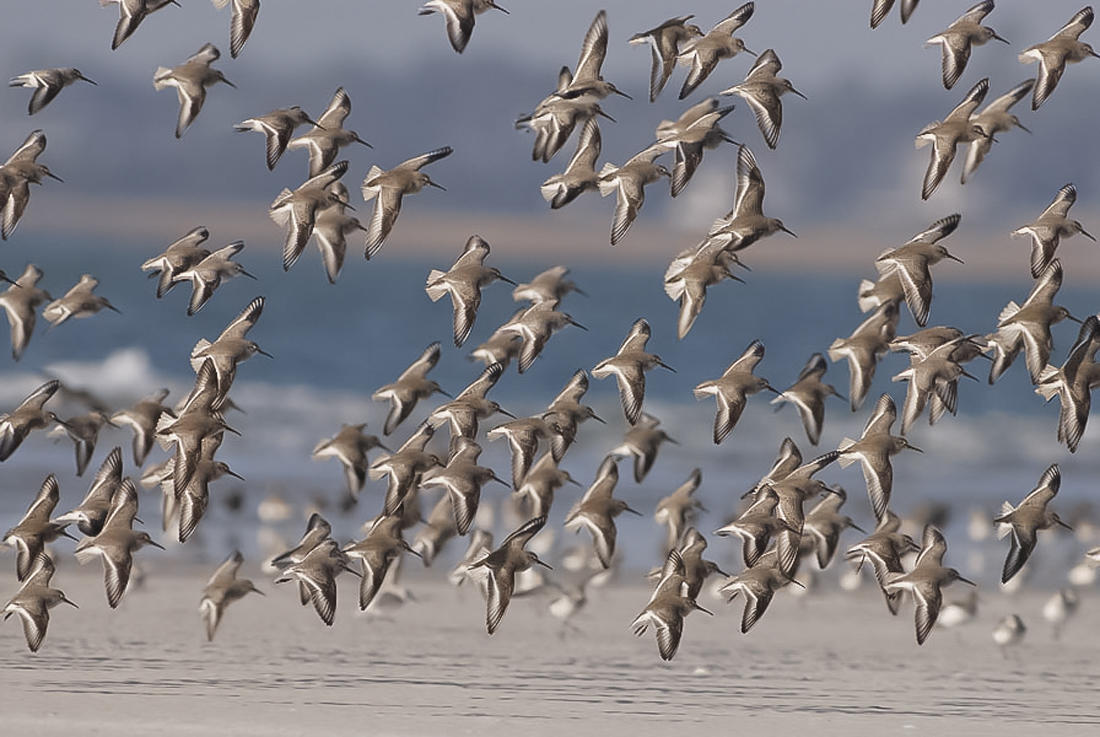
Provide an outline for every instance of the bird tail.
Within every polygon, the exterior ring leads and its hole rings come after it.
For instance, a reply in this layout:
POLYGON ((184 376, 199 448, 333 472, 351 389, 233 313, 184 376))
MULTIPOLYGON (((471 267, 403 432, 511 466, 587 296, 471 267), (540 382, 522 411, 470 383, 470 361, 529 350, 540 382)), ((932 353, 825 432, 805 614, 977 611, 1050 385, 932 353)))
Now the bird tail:
POLYGON ((875 286, 875 282, 868 279, 864 279, 860 281, 858 292, 858 301, 861 312, 868 312, 876 306, 876 301, 870 296, 875 286))
POLYGON ((201 369, 202 365, 207 359, 199 354, 212 344, 209 340, 204 338, 197 341, 190 354, 190 364, 192 368, 196 373, 201 369))
POLYGON ((847 437, 844 437, 838 447, 838 451, 842 454, 838 456, 837 461, 841 468, 845 468, 855 463, 858 459, 850 455, 843 454, 843 451, 855 445, 857 441, 847 437))
POLYGON ((168 86, 165 82, 171 75, 171 69, 162 66, 158 66, 154 75, 154 88, 157 90, 161 90, 168 86))
POLYGON ((429 273, 426 284, 426 290, 427 294, 432 301, 436 302, 447 294, 447 288, 441 284, 432 284, 446 275, 446 273, 436 269, 432 269, 429 273))
POLYGON ((1012 525, 1004 521, 1007 517, 1015 511, 1011 503, 1007 501, 1003 501, 1001 508, 1001 512, 1000 516, 994 519, 996 526, 996 533, 998 540, 1003 539, 1011 533, 1012 525))

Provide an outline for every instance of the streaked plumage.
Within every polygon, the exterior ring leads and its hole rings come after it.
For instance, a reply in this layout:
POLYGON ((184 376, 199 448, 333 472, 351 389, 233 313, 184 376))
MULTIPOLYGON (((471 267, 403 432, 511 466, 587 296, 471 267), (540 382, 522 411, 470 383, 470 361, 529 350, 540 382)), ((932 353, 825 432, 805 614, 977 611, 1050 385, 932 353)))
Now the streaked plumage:
POLYGON ((664 176, 671 178, 671 174, 665 166, 655 163, 656 158, 665 152, 665 147, 655 144, 636 154, 620 167, 606 162, 600 172, 598 187, 601 197, 616 193, 616 208, 611 228, 610 241, 611 245, 615 245, 621 240, 636 218, 645 201, 644 188, 664 176))
POLYGON ((45 428, 50 424, 59 421, 53 412, 44 409, 45 403, 51 399, 60 386, 60 381, 55 379, 46 382, 37 388, 30 394, 13 410, 0 416, 0 462, 5 461, 16 451, 30 432, 45 428))
POLYGON ((252 32, 260 9, 260 0, 212 0, 215 7, 222 10, 232 1, 232 11, 230 29, 230 48, 232 58, 237 58, 252 32))
POLYGON ((309 177, 316 177, 333 164, 340 149, 352 143, 359 143, 371 149, 371 145, 361 138, 357 132, 344 128, 343 124, 351 110, 351 99, 343 87, 338 87, 327 108, 311 129, 302 135, 290 140, 286 147, 290 149, 305 148, 309 154, 309 177))
POLYGON ((484 12, 491 8, 508 14, 507 10, 497 5, 494 0, 429 0, 419 10, 418 15, 429 15, 437 12, 444 17, 448 38, 454 51, 462 53, 470 40, 475 24, 475 16, 484 12))
POLYGON ((49 519, 59 500, 59 487, 55 476, 50 473, 43 482, 27 511, 16 525, 5 532, 0 542, 16 549, 16 576, 18 581, 24 581, 32 572, 37 558, 45 552, 45 546, 60 537, 73 537, 64 529, 69 523, 49 519))

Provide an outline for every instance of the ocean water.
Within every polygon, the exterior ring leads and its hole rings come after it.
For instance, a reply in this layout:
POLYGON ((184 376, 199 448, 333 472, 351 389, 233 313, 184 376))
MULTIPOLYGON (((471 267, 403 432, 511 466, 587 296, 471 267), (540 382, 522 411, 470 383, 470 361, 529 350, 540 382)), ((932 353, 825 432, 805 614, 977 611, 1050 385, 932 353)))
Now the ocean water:
MULTIPOLYGON (((268 298, 263 316, 250 336, 276 358, 257 356, 240 366, 231 396, 246 412, 229 420, 244 436, 227 438, 218 456, 247 479, 244 512, 232 515, 217 503, 218 494, 241 485, 231 478, 214 483, 211 510, 190 550, 216 556, 230 543, 254 548, 255 507, 267 494, 278 493, 300 510, 321 500, 333 505, 344 490, 339 464, 310 460, 312 446, 347 423, 366 421, 378 433, 388 407, 369 400, 372 390, 391 380, 433 340, 443 344, 443 356, 432 376, 453 394, 478 375, 482 364, 467 361, 468 353, 516 308, 507 284, 488 285, 473 334, 461 350, 452 346, 450 302, 431 303, 422 289, 427 271, 450 263, 409 261, 387 252, 370 264, 351 252, 339 283, 327 284, 315 250, 309 250, 291 272, 283 274, 275 248, 246 248, 238 258, 258 278, 227 281, 197 317, 186 317, 188 286, 181 285, 159 302, 138 267, 158 246, 16 240, 5 246, 3 266, 13 276, 30 260, 46 271, 40 285, 59 297, 85 270, 101 278, 100 292, 120 309, 48 330, 41 320, 21 363, 0 358, 0 410, 12 407, 48 373, 93 391, 113 407, 122 407, 164 385, 178 398, 193 380, 187 355, 198 338, 213 338, 255 295, 268 298)), ((704 471, 700 496, 710 512, 699 525, 709 532, 736 508, 738 497, 768 468, 783 436, 792 436, 808 458, 860 432, 877 395, 887 390, 901 406, 906 385, 889 381, 908 364, 906 356, 886 356, 863 411, 853 414, 842 400, 830 399, 821 447, 811 448, 793 406, 774 413, 766 393, 753 397, 733 434, 719 447, 711 442, 714 401, 695 401, 690 390, 700 381, 717 376, 756 337, 764 342, 767 353, 757 372, 779 388, 791 384, 810 355, 846 335, 864 318, 855 304, 858 277, 816 273, 745 272, 747 284, 725 283, 711 289, 705 310, 684 342, 675 340, 676 306, 661 291, 662 264, 576 263, 572 276, 589 296, 570 294, 562 307, 589 330, 567 328, 551 338, 543 355, 522 377, 511 367, 490 395, 516 416, 539 412, 577 368, 590 368, 615 350, 636 317, 645 316, 654 328, 650 348, 677 370, 650 373, 644 409, 659 417, 678 445, 665 444, 649 477, 638 486, 624 461, 618 494, 647 513, 697 466, 704 471)), ((1021 359, 995 387, 984 382, 989 365, 980 359, 969 368, 983 380, 960 385, 959 413, 930 428, 922 420, 909 435, 924 452, 896 456, 893 507, 903 513, 940 501, 957 509, 1023 498, 1049 463, 1062 463, 1064 480, 1058 507, 1072 508, 1089 500, 1100 470, 1100 430, 1091 428, 1073 457, 1056 442, 1057 402, 1046 405, 1032 390, 1021 359)), ((66 510, 79 501, 95 468, 114 444, 124 446, 127 473, 132 473, 128 431, 105 428, 86 478, 75 479, 71 445, 35 433, 1 469, 0 530, 17 520, 46 473, 57 473, 66 510)), ((1029 283, 969 283, 938 279, 930 323, 987 333, 1006 301, 1025 298, 1029 283)), ((602 456, 618 444, 625 427, 614 381, 592 381, 587 400, 609 424, 586 423, 562 465, 578 480, 589 482, 602 456)), ((647 562, 663 533, 650 518, 620 517, 620 545, 631 560, 647 562)), ((873 523, 858 466, 828 469, 821 478, 850 490, 849 513, 866 528, 873 523)), ((559 262, 552 252, 510 261, 506 244, 496 244, 492 261, 517 282, 559 262)), ((369 481, 358 508, 335 524, 349 537, 376 510, 385 485, 369 481)), ((1065 288, 1058 301, 1079 316, 1100 309, 1093 290, 1065 288)), ((508 448, 482 439, 483 461, 507 477, 508 448)), ((1060 362, 1076 335, 1075 324, 1056 325, 1054 361, 1060 362)), ((388 442, 398 445, 430 409, 424 402, 388 442)), ((559 492, 553 515, 562 517, 581 491, 570 486, 559 492)), ((847 366, 831 364, 826 379, 848 394, 847 366)), ((149 526, 156 527, 155 494, 143 496, 149 526)), ((503 487, 489 486, 483 496, 490 504, 506 496, 503 487)), ((283 528, 287 537, 297 536, 302 517, 297 513, 283 528)), ((83 410, 58 402, 62 417, 83 410)), ((917 329, 905 313, 898 332, 917 329)), ((164 457, 154 449, 150 463, 164 457)))

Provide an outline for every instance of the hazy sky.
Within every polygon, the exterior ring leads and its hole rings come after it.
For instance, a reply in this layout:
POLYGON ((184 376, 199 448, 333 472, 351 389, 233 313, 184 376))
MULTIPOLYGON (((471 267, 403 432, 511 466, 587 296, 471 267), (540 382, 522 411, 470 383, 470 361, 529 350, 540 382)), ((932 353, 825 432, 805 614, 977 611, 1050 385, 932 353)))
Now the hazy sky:
MULTIPOLYGON (((604 160, 620 163, 650 142, 657 122, 742 79, 753 60, 747 54, 723 62, 703 87, 682 104, 675 97, 685 71, 678 70, 656 105, 646 100, 650 53, 625 39, 677 12, 693 12, 707 28, 738 5, 704 0, 674 5, 618 0, 608 2, 509 0, 510 15, 492 12, 479 17, 472 41, 461 57, 449 49, 441 17, 418 17, 416 0, 373 3, 360 0, 268 0, 239 60, 228 58, 228 14, 205 0, 188 0, 153 14, 117 52, 108 49, 118 11, 89 0, 15 1, 18 19, 0 28, 0 62, 9 76, 43 66, 76 65, 101 86, 74 86, 33 119, 25 115, 29 90, 4 88, 0 116, 0 151, 10 151, 34 128, 45 128, 50 145, 42 160, 67 181, 38 188, 19 233, 118 233, 122 240, 153 238, 166 243, 192 222, 234 222, 243 235, 266 234, 275 248, 281 237, 264 210, 280 189, 304 179, 305 155, 289 151, 273 174, 264 167, 262 137, 232 131, 233 122, 294 103, 318 115, 337 86, 346 86, 354 102, 348 124, 376 147, 344 150, 352 165, 345 180, 358 203, 358 183, 372 163, 386 167, 441 144, 455 147, 455 155, 433 167, 433 176, 450 191, 425 193, 407 205, 393 238, 404 240, 450 214, 518 217, 546 210, 537 185, 566 164, 573 142, 547 165, 530 162, 531 135, 513 128, 513 121, 552 88, 559 65, 575 65, 582 36, 598 8, 607 8, 612 39, 603 75, 636 97, 609 99, 604 108, 619 121, 603 125, 604 160), (218 66, 241 89, 213 88, 202 114, 180 142, 172 138, 177 106, 174 90, 154 92, 151 80, 155 66, 178 64, 207 40, 224 49, 218 66)), ((900 239, 956 209, 982 234, 1003 234, 1035 216, 1062 184, 1072 180, 1080 187, 1079 218, 1100 210, 1098 163, 1092 148, 1079 149, 1094 137, 1100 60, 1071 67, 1053 98, 1036 114, 1023 101, 1017 112, 1035 134, 1005 132, 972 183, 960 188, 955 169, 927 204, 918 198, 929 149, 914 151, 913 136, 924 124, 943 117, 980 77, 991 76, 991 99, 1036 72, 1015 60, 1018 51, 1051 35, 1080 7, 1080 0, 1002 0, 986 21, 1013 44, 977 47, 965 75, 952 91, 941 88, 939 50, 921 45, 971 3, 925 0, 907 26, 901 26, 896 10, 877 31, 867 28, 871 0, 759 0, 753 19, 738 33, 755 52, 773 47, 784 61, 784 73, 810 100, 786 97, 783 136, 776 152, 767 150, 747 108, 741 103, 723 126, 755 151, 768 184, 766 208, 804 236, 851 231, 855 239, 900 239)), ((650 188, 645 209, 623 247, 678 231, 689 242, 729 205, 736 152, 732 146, 709 153, 683 196, 671 201, 664 186, 650 188)), ((561 222, 609 225, 614 202, 589 195, 555 216, 561 222)))

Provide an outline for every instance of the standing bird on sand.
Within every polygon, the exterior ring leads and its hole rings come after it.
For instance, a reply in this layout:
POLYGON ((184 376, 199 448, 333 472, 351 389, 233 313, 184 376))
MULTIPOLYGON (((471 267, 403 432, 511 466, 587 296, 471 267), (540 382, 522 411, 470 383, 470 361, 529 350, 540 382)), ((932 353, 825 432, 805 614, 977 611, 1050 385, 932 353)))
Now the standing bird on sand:
POLYGON ((1057 440, 1066 444, 1071 453, 1075 452, 1086 428, 1091 406, 1091 391, 1100 385, 1100 368, 1095 359, 1096 353, 1100 346, 1100 322, 1095 314, 1084 321, 1075 344, 1060 369, 1048 364, 1041 372, 1035 392, 1048 401, 1058 395, 1061 405, 1057 440))
POLYGON ((645 392, 645 373, 658 365, 672 372, 676 370, 663 362, 657 354, 646 353, 646 346, 651 335, 650 325, 643 317, 634 322, 628 335, 614 356, 603 360, 592 369, 592 376, 598 380, 613 376, 617 379, 621 402, 627 422, 632 425, 637 423, 640 416, 645 392))
POLYGON ((336 458, 344 468, 347 485, 347 491, 350 498, 357 499, 365 483, 368 465, 367 453, 375 447, 393 453, 382 444, 376 436, 364 433, 366 422, 354 425, 344 424, 335 436, 321 441, 312 451, 313 459, 336 458))
POLYGON ((838 464, 843 468, 860 461, 868 494, 876 519, 881 521, 888 512, 892 490, 893 474, 891 457, 905 449, 924 452, 910 444, 904 437, 891 435, 891 429, 897 418, 896 406, 889 394, 882 394, 859 440, 844 438, 839 446, 838 464))
MULTIPOLYGON (((894 4, 895 0, 873 0, 870 21, 870 26, 873 30, 880 25, 892 9, 894 4)), ((918 4, 920 0, 901 0, 900 11, 901 23, 907 23, 918 4)))
POLYGON ((117 312, 121 312, 105 298, 93 293, 99 283, 98 279, 89 274, 84 274, 77 283, 62 297, 46 305, 43 311, 43 317, 55 327, 60 325, 71 318, 84 318, 92 316, 104 308, 117 312))
POLYGON ((836 396, 843 400, 848 400, 831 385, 821 381, 828 367, 824 357, 821 353, 814 353, 799 374, 797 381, 792 385, 778 394, 771 402, 778 409, 785 403, 791 403, 797 407, 808 438, 812 445, 818 445, 824 421, 825 399, 830 396, 836 396))
POLYGON ((158 67, 154 75, 154 88, 159 91, 168 87, 176 87, 180 107, 175 136, 178 140, 199 114, 205 101, 207 88, 221 82, 235 88, 234 84, 228 80, 220 70, 213 69, 210 65, 220 57, 220 52, 213 44, 207 43, 181 65, 172 68, 158 67))
POLYGON ((805 95, 794 88, 790 80, 776 76, 782 68, 782 63, 774 50, 768 49, 760 55, 743 82, 721 91, 721 95, 737 95, 743 98, 753 110, 757 124, 769 148, 775 149, 780 137, 783 115, 781 96, 788 92, 807 100, 805 95))
POLYGON ((447 35, 454 51, 461 54, 467 45, 472 35, 475 24, 475 16, 483 13, 490 9, 495 9, 509 15, 508 11, 496 4, 494 0, 429 0, 426 4, 419 9, 418 15, 429 15, 435 13, 443 15, 446 25, 447 35))
POLYGON ((222 10, 232 1, 232 10, 230 30, 230 49, 232 58, 237 58, 252 32, 260 9, 260 0, 212 0, 215 7, 222 10))
POLYGON ((387 401, 391 404, 383 429, 384 435, 389 436, 409 416, 419 401, 438 393, 451 398, 435 381, 427 379, 427 374, 437 365, 440 355, 440 343, 432 342, 417 359, 404 370, 394 382, 381 387, 372 394, 372 401, 387 401))
POLYGON ((43 554, 35 559, 34 568, 16 593, 5 605, 2 611, 6 620, 13 614, 18 615, 23 624, 23 629, 28 648, 32 652, 37 652, 45 637, 49 621, 49 610, 62 602, 78 608, 61 590, 51 587, 50 583, 56 567, 47 555, 43 554))
POLYGON ((446 146, 409 159, 387 171, 373 164, 363 181, 362 190, 363 199, 367 202, 377 198, 367 232, 366 256, 368 260, 376 254, 391 231, 399 215, 403 196, 418 193, 427 185, 445 191, 445 188, 431 180, 427 174, 420 171, 423 167, 449 156, 453 151, 452 147, 446 146))
POLYGON ((966 263, 952 254, 938 242, 956 229, 961 218, 959 214, 953 214, 932 224, 929 229, 917 235, 901 247, 885 251, 875 260, 875 266, 880 275, 880 279, 895 276, 899 279, 906 303, 916 323, 921 327, 925 327, 930 312, 933 290, 930 267, 946 258, 961 263, 966 263))
POLYGON ((445 272, 433 268, 428 275, 425 289, 433 303, 449 293, 453 308, 453 335, 455 347, 460 347, 468 337, 474 324, 481 301, 481 288, 497 280, 517 286, 516 282, 506 277, 496 267, 486 267, 483 262, 490 252, 490 244, 478 235, 472 235, 467 241, 460 256, 449 270, 445 272))
POLYGON ((1054 259, 1058 247, 1062 238, 1069 238, 1079 233, 1095 242, 1096 238, 1084 229, 1081 223, 1068 217, 1070 209, 1077 200, 1077 189, 1070 182, 1061 188, 1054 199, 1036 220, 1013 231, 1012 236, 1030 236, 1032 240, 1031 262, 1031 273, 1034 278, 1038 278, 1054 259))
POLYGON ((984 78, 969 90, 962 102, 951 111, 943 121, 935 121, 925 126, 917 135, 915 143, 917 150, 932 142, 933 149, 923 181, 921 193, 922 200, 927 200, 943 180, 955 157, 958 143, 970 143, 986 136, 984 129, 972 121, 971 117, 984 100, 989 88, 989 78, 984 78))
POLYGON ((1055 34, 1046 41, 1026 49, 1018 56, 1020 63, 1029 64, 1037 61, 1040 65, 1033 96, 1032 110, 1037 110, 1055 90, 1068 64, 1081 62, 1091 57, 1100 57, 1089 44, 1079 41, 1080 35, 1091 26, 1094 16, 1092 6, 1086 6, 1079 11, 1055 34))
POLYGON ((607 456, 598 468, 594 481, 582 497, 572 508, 565 519, 565 528, 577 532, 584 528, 591 533, 596 553, 601 565, 607 570, 611 567, 615 551, 617 529, 614 520, 624 511, 640 516, 640 512, 631 508, 626 501, 614 498, 613 493, 618 481, 617 459, 613 456, 607 456))
POLYGON ((1011 534, 1011 546, 1003 567, 1001 583, 1007 583, 1023 568, 1037 544, 1037 532, 1057 525, 1072 530, 1070 526, 1061 520, 1057 514, 1047 508, 1059 491, 1062 476, 1058 464, 1053 464, 1043 472, 1037 485, 1018 506, 1014 507, 1007 501, 1003 502, 1000 515, 993 520, 997 527, 998 539, 1011 534))
POLYGON ((931 37, 925 42, 925 46, 940 45, 942 49, 942 81, 945 89, 951 89, 964 72, 971 54, 972 47, 983 45, 992 39, 1008 44, 1007 40, 998 35, 992 28, 981 25, 982 20, 994 9, 994 0, 982 0, 950 24, 947 29, 931 37))
POLYGON ((766 390, 778 395, 778 391, 765 379, 752 373, 764 356, 764 345, 758 340, 754 340, 746 349, 738 359, 734 361, 718 379, 704 381, 694 388, 693 393, 696 399, 702 399, 708 396, 714 396, 718 405, 714 423, 713 441, 716 445, 721 443, 735 427, 746 405, 748 397, 761 391, 766 390))
POLYGON ((264 134, 266 142, 266 163, 269 170, 273 169, 285 151, 294 130, 300 125, 309 124, 317 127, 318 125, 299 105, 287 108, 277 109, 265 114, 247 119, 235 125, 234 129, 239 132, 255 131, 264 134))
POLYGON ((678 551, 671 550, 661 571, 661 577, 643 612, 636 617, 631 626, 636 636, 642 636, 651 624, 655 629, 660 657, 666 661, 671 660, 677 652, 683 631, 684 618, 696 609, 712 615, 713 613, 698 605, 694 598, 689 595, 689 585, 685 577, 684 563, 678 551))
POLYGON ((679 99, 683 100, 708 78, 721 60, 731 58, 742 52, 755 56, 755 53, 746 48, 742 40, 732 34, 751 19, 755 6, 753 2, 748 2, 736 9, 705 34, 688 40, 681 49, 676 59, 680 65, 690 66, 690 70, 679 93, 679 99))
POLYGON ((343 124, 351 110, 351 99, 341 86, 335 92, 328 106, 315 125, 306 133, 289 141, 287 145, 289 149, 306 148, 309 153, 309 177, 315 177, 334 163, 340 149, 354 142, 372 148, 371 144, 362 139, 356 132, 344 128, 343 124))
POLYGON ((21 276, 6 290, 0 294, 0 305, 6 314, 10 327, 13 360, 18 361, 29 343, 36 323, 37 307, 52 300, 51 294, 35 286, 44 274, 36 265, 28 264, 21 276))
POLYGON ((62 89, 77 81, 84 81, 97 86, 97 83, 86 77, 75 67, 36 70, 25 73, 12 78, 9 82, 9 86, 31 88, 35 90, 29 103, 28 114, 33 115, 39 112, 55 98, 62 89))
POLYGON ((655 144, 636 154, 620 167, 606 162, 600 172, 598 188, 602 198, 616 192, 616 207, 610 235, 610 245, 616 245, 626 233, 636 218, 645 201, 644 187, 656 181, 662 176, 671 178, 671 174, 666 167, 654 161, 666 151, 663 146, 655 144))
POLYGON ((199 610, 205 624, 208 641, 212 641, 226 607, 250 593, 266 594, 256 588, 251 580, 236 577, 244 558, 236 549, 216 570, 204 588, 200 603, 199 610))
POLYGON ((147 15, 171 5, 181 6, 177 0, 100 0, 100 4, 105 7, 110 4, 114 3, 118 4, 120 17, 115 29, 110 49, 115 50, 134 33, 147 15))
POLYGON ((675 68, 682 44, 703 36, 704 32, 696 25, 688 23, 695 15, 687 15, 669 19, 656 27, 633 35, 628 41, 631 45, 649 44, 651 48, 652 61, 649 92, 650 101, 654 102, 664 87, 675 68))
POLYGON ((544 515, 532 519, 522 525, 508 536, 496 549, 468 566, 469 571, 485 567, 489 569, 486 620, 487 631, 491 636, 498 627, 512 597, 515 586, 515 576, 536 564, 551 569, 550 565, 540 560, 536 554, 525 549, 530 540, 541 530, 547 519, 544 515))
POLYGON ((1030 79, 1019 84, 987 105, 982 110, 971 115, 970 122, 981 129, 984 135, 971 141, 968 146, 961 183, 966 185, 993 146, 995 134, 1009 131, 1017 127, 1031 134, 1031 130, 1024 126, 1016 115, 1008 111, 1030 92, 1035 82, 1030 79))
POLYGON ((30 394, 13 410, 0 416, 0 462, 6 461, 19 447, 30 432, 44 428, 54 422, 61 422, 53 412, 44 409, 44 405, 57 392, 61 382, 55 379, 41 385, 30 394))
POLYGON ((918 645, 923 645, 938 617, 942 602, 942 587, 957 581, 976 587, 974 582, 962 577, 956 569, 944 567, 942 561, 948 546, 942 534, 935 526, 930 524, 925 527, 920 552, 911 571, 903 574, 887 574, 883 588, 889 594, 897 592, 909 592, 914 596, 916 635, 918 645))

